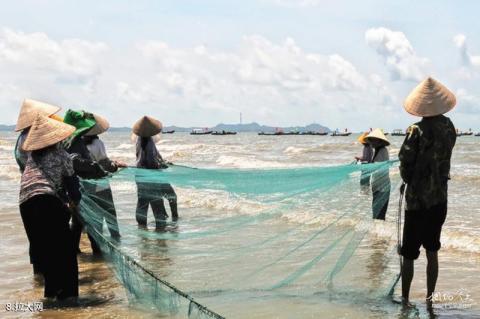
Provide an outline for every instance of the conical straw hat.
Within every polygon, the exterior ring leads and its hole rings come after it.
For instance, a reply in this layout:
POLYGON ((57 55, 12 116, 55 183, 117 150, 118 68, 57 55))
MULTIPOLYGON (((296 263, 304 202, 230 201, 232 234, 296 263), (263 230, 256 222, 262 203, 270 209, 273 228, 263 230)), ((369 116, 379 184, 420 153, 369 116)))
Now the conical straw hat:
POLYGON ((365 144, 366 142, 366 137, 367 137, 369 133, 367 132, 362 133, 358 138, 357 141, 362 144, 365 144))
POLYGON ((381 140, 386 143, 386 146, 390 145, 390 143, 381 129, 377 128, 378 129, 375 129, 367 135, 365 139, 368 141, 370 139, 376 139, 381 140))
POLYGON ((404 107, 407 112, 413 115, 423 117, 430 117, 446 113, 454 108, 456 101, 455 95, 439 82, 430 77, 423 81, 409 94, 404 103, 404 107))
POLYGON ((20 131, 31 126, 37 115, 39 113, 43 115, 48 116, 52 115, 58 112, 62 108, 50 104, 38 101, 31 99, 25 99, 22 104, 16 125, 15 131, 20 131))
POLYGON ((162 126, 161 122, 149 116, 144 116, 134 124, 133 129, 133 133, 141 137, 150 137, 159 134, 162 130, 162 126))
POLYGON ((99 135, 105 132, 109 129, 110 125, 108 121, 103 117, 97 114, 93 114, 94 117, 96 122, 95 126, 86 133, 85 136, 90 136, 99 135))
POLYGON ((71 125, 55 120, 40 114, 38 114, 33 123, 22 147, 24 151, 32 151, 42 149, 60 142, 68 137, 75 131, 75 127, 71 125))

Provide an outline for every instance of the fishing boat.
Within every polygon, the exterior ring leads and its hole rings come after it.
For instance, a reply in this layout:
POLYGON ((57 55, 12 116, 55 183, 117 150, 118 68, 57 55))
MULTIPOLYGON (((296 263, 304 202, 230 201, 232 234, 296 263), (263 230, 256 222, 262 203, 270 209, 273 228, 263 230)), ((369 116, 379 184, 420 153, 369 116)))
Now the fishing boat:
POLYGON ((223 130, 221 131, 214 131, 210 134, 215 135, 235 135, 238 133, 233 131, 227 131, 223 130))
POLYGON ((203 129, 193 129, 191 133, 190 131, 190 135, 208 135, 212 134, 212 130, 208 130, 207 128, 203 129))
POLYGON ((331 136, 348 136, 352 134, 353 133, 349 132, 346 128, 343 132, 341 132, 337 129, 331 133, 331 136))
POLYGON ((323 136, 328 135, 328 132, 319 132, 311 131, 307 131, 305 132, 301 132, 300 135, 316 135, 323 136))
POLYGON ((293 132, 295 131, 287 132, 278 131, 274 132, 262 132, 264 131, 260 132, 259 131, 258 135, 277 136, 292 135, 300 135, 300 132, 293 132))
POLYGON ((469 131, 464 132, 460 131, 457 128, 457 136, 472 136, 473 134, 473 132, 470 128, 469 131))
POLYGON ((406 136, 406 133, 401 129, 396 129, 390 134, 393 136, 406 136))
POLYGON ((170 130, 162 132, 164 134, 171 134, 175 133, 175 130, 170 130))

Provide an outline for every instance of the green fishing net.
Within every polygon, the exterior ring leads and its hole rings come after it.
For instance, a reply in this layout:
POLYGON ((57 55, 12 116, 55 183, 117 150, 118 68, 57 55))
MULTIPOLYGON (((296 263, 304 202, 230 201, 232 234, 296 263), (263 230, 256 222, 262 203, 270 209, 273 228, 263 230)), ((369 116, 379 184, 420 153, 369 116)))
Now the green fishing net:
POLYGON ((95 239, 131 298, 133 304, 142 304, 163 315, 177 318, 248 317, 262 312, 269 316, 278 315, 275 305, 293 301, 313 304, 320 299, 357 299, 362 302, 384 298, 390 294, 398 279, 399 266, 395 259, 396 222, 399 176, 395 161, 374 164, 280 169, 198 169, 174 165, 165 170, 124 169, 102 180, 82 180, 84 191, 80 212, 89 232, 95 239), (177 193, 180 217, 178 221, 166 220, 160 228, 149 211, 149 227, 139 227, 135 219, 138 197, 150 200, 164 200, 167 211, 174 196, 166 190, 170 184, 177 193), (387 221, 373 220, 374 215, 379 214, 390 199, 387 221), (110 189, 117 217, 111 215, 112 201, 108 195, 110 189), (121 233, 121 239, 111 235, 121 233))

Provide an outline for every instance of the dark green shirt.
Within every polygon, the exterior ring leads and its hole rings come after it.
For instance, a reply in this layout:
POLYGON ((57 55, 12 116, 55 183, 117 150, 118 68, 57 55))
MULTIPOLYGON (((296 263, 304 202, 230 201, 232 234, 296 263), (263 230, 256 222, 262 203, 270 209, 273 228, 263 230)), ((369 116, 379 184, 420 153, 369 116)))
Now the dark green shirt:
POLYGON ((424 118, 419 122, 413 125, 408 128, 407 135, 399 153, 400 167, 400 173, 403 180, 408 184, 405 196, 408 210, 428 209, 433 206, 447 201, 447 183, 449 178, 450 166, 452 151, 456 141, 456 131, 454 126, 450 119, 442 115, 439 116, 424 118))

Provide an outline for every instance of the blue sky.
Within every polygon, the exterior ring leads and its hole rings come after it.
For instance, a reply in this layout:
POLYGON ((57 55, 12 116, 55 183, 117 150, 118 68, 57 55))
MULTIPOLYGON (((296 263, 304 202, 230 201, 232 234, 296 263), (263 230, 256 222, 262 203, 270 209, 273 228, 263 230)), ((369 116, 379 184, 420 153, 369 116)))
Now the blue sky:
POLYGON ((460 129, 480 129, 477 123, 480 109, 480 40, 474 37, 480 32, 480 20, 476 17, 480 4, 474 1, 417 1, 248 0, 244 1, 75 1, 20 0, 4 4, 0 14, 0 102, 6 113, 0 122, 11 123, 15 121, 21 100, 25 97, 41 99, 66 107, 80 107, 102 113, 115 125, 131 125, 135 118, 145 114, 156 116, 166 124, 209 126, 221 122, 237 122, 239 112, 243 113, 244 121, 256 121, 272 125, 300 125, 316 122, 332 127, 348 127, 354 130, 362 130, 370 127, 403 128, 416 119, 405 114, 402 107, 403 98, 422 78, 431 75, 446 85, 458 96, 458 106, 450 115, 460 129))

